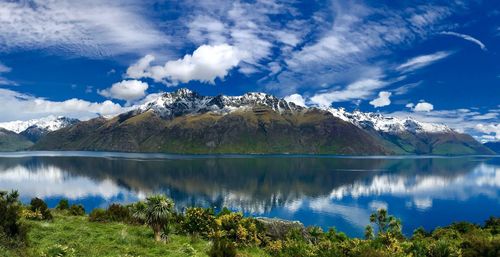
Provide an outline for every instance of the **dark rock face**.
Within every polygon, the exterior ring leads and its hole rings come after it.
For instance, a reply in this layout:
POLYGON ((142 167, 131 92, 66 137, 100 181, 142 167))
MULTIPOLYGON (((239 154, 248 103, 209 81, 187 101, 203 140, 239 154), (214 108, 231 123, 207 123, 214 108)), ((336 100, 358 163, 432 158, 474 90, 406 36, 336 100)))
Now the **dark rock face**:
POLYGON ((39 139, 51 131, 36 126, 32 126, 28 128, 19 134, 27 138, 31 141, 33 142, 37 142, 39 139))

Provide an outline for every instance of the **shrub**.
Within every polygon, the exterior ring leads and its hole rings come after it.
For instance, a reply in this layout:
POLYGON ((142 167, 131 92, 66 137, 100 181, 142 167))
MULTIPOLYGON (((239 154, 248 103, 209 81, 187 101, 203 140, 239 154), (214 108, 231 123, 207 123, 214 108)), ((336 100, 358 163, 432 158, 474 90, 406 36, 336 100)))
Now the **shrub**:
POLYGON ((33 198, 30 203, 30 209, 32 212, 36 212, 39 211, 42 215, 43 220, 51 220, 54 218, 53 217, 47 205, 42 199, 38 198, 33 198))
POLYGON ((106 212, 108 221, 121 222, 129 222, 131 218, 131 214, 129 209, 126 207, 119 204, 112 204, 107 208, 106 212))
POLYGON ((313 257, 314 255, 314 249, 313 245, 303 240, 296 240, 288 239, 283 242, 281 247, 281 251, 277 252, 274 253, 273 256, 282 257, 286 257, 290 256, 297 257, 313 257))
POLYGON ((216 224, 215 219, 214 213, 212 209, 200 208, 187 208, 185 212, 184 219, 181 225, 182 230, 186 233, 197 236, 198 235, 206 238, 213 233, 216 224))
POLYGON ((44 220, 42 213, 38 210, 34 211, 32 211, 29 209, 22 209, 21 213, 21 217, 22 217, 29 220, 37 220, 39 221, 44 220))
POLYGON ((252 245, 260 245, 264 238, 263 229, 255 218, 244 218, 242 213, 231 212, 231 213, 220 216, 216 218, 217 232, 229 240, 236 243, 237 246, 252 245))
POLYGON ((237 253, 236 251, 236 247, 235 243, 234 243, 229 240, 225 238, 218 238, 213 241, 213 242, 212 246, 207 254, 211 257, 235 257, 237 253))
POLYGON ((107 222, 108 220, 106 210, 100 208, 96 208, 92 210, 92 211, 89 215, 89 221, 94 222, 107 222))
POLYGON ((79 204, 77 205, 71 205, 71 207, 69 209, 69 214, 72 215, 77 216, 81 216, 85 214, 85 210, 83 206, 84 205, 79 204))
POLYGON ((56 207, 56 209, 61 210, 68 210, 70 208, 69 203, 67 199, 61 199, 56 207))
POLYGON ((500 234, 500 218, 496 218, 492 216, 487 220, 486 220, 485 224, 483 228, 486 229, 490 230, 493 235, 495 235, 500 234))
POLYGON ((18 199, 19 195, 16 190, 10 193, 4 192, 0 192, 0 245, 4 247, 18 249, 24 247, 27 239, 27 227, 20 222, 20 218, 21 206, 18 199))

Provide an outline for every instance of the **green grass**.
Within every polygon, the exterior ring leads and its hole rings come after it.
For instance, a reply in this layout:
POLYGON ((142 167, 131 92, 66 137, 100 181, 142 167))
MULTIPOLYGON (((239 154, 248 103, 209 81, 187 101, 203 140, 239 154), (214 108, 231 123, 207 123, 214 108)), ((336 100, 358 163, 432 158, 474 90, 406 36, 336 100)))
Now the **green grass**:
MULTIPOLYGON (((67 216, 53 211, 54 215, 54 220, 50 222, 36 221, 26 221, 30 224, 29 241, 29 246, 25 253, 18 254, 3 252, 0 248, 0 256, 41 256, 48 253, 53 248, 60 246, 67 247, 68 251, 74 252, 74 254, 68 256, 98 256, 102 257, 135 256, 139 256, 143 257, 150 256, 208 256, 207 253, 210 247, 210 242, 202 239, 193 239, 189 236, 177 235, 171 235, 167 243, 159 243, 154 241, 152 231, 148 228, 144 226, 137 226, 120 223, 101 223, 89 222, 87 216, 67 216), (194 253, 185 249, 190 245, 195 250, 194 253)), ((239 256, 244 257, 253 257, 268 256, 263 250, 256 248, 250 248, 246 249, 240 249, 239 256)))

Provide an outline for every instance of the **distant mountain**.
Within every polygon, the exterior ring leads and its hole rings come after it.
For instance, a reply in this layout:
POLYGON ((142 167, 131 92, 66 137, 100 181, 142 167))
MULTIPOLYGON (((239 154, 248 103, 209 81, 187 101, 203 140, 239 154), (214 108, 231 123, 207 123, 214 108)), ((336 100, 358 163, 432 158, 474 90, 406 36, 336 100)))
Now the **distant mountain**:
POLYGON ((357 112, 349 113, 342 109, 323 109, 302 107, 265 93, 248 93, 241 96, 202 96, 187 89, 180 89, 174 92, 165 94, 129 112, 110 119, 98 118, 76 124, 47 134, 32 148, 40 150, 97 150, 182 153, 316 153, 372 155, 377 154, 467 154, 480 153, 487 154, 492 152, 468 135, 458 133, 443 125, 424 123, 409 119, 400 119, 383 116, 379 114, 357 112))
POLYGON ((500 154, 500 141, 496 141, 494 142, 488 142, 484 143, 484 146, 488 147, 490 149, 498 154, 500 154))
POLYGON ((16 121, 0 123, 0 128, 3 128, 12 131, 21 135, 33 142, 37 141, 43 136, 48 133, 74 124, 80 121, 79 120, 65 117, 61 116, 58 117, 54 116, 49 116, 44 118, 38 119, 33 119, 26 121, 16 121))
POLYGON ((32 146, 33 142, 24 137, 23 136, 11 131, 1 128, 0 129, 0 151, 14 151, 25 150, 32 146))
POLYGON ((390 143, 391 148, 396 147, 396 152, 402 153, 451 155, 470 154, 491 154, 492 152, 487 149, 469 135, 457 132, 445 125, 431 123, 421 122, 409 117, 405 118, 390 117, 377 113, 367 113, 356 111, 351 113, 346 111, 342 108, 337 109, 333 108, 327 109, 336 117, 352 123, 377 137, 379 137, 390 143))

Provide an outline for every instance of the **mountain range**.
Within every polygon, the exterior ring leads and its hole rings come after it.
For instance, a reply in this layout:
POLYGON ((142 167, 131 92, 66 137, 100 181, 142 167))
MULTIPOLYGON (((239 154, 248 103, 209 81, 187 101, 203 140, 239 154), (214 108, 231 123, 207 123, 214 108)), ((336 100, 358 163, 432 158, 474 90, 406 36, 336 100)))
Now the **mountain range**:
POLYGON ((80 122, 79 120, 65 117, 48 116, 40 119, 33 119, 25 121, 13 121, 0 123, 0 151, 10 151, 25 150, 29 148, 41 138, 50 132, 55 131, 60 129, 80 122))
POLYGON ((180 89, 173 92, 163 94, 156 99, 139 106, 130 111, 111 118, 100 117, 86 121, 65 123, 58 130, 49 131, 38 137, 31 150, 81 150, 104 151, 190 153, 289 153, 379 155, 410 154, 440 154, 449 155, 472 154, 494 154, 491 150, 478 142, 470 136, 456 131, 444 125, 420 122, 411 118, 404 119, 385 116, 377 113, 349 112, 343 109, 329 108, 304 107, 264 93, 248 93, 241 96, 203 96, 187 89, 180 89))

